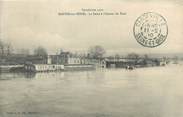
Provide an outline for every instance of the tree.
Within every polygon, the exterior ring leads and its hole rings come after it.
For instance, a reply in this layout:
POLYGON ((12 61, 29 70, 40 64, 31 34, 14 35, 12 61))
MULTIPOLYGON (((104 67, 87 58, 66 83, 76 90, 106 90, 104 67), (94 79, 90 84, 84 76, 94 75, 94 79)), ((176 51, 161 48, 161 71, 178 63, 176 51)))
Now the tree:
POLYGON ((20 54, 27 55, 31 54, 30 53, 29 49, 22 48, 20 51, 20 54))
POLYGON ((101 58, 103 57, 103 56, 106 52, 104 48, 102 46, 96 45, 97 46, 90 47, 88 51, 90 57, 94 58, 98 58, 96 59, 101 58))
POLYGON ((38 47, 34 50, 34 55, 39 56, 43 56, 41 57, 46 56, 49 54, 47 54, 47 50, 43 47, 40 46, 38 47))
POLYGON ((147 54, 144 54, 143 57, 143 64, 146 65, 147 65, 149 57, 147 54))
POLYGON ((115 59, 120 59, 120 55, 119 54, 115 54, 115 59))
POLYGON ((0 52, 1 56, 4 56, 4 44, 0 39, 0 52))
POLYGON ((178 60, 179 60, 178 56, 174 56, 173 59, 174 64, 178 64, 178 60))
POLYGON ((145 60, 149 59, 149 56, 147 54, 144 54, 144 59, 147 59, 145 60))
POLYGON ((127 55, 127 58, 134 59, 138 59, 139 57, 139 55, 135 53, 131 53, 127 55))
POLYGON ((11 44, 9 43, 4 43, 4 42, 0 40, 0 55, 2 56, 6 56, 11 54, 13 50, 11 44))
POLYGON ((12 53, 13 49, 10 43, 9 43, 6 45, 7 49, 7 55, 10 55, 12 53))

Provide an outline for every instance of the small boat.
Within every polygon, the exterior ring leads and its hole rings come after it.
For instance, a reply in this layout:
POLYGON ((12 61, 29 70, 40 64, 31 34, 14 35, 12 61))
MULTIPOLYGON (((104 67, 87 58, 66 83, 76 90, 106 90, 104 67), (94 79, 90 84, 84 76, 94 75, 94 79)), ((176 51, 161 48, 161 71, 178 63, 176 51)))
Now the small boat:
POLYGON ((132 66, 126 66, 126 69, 128 70, 132 70, 136 67, 132 66))

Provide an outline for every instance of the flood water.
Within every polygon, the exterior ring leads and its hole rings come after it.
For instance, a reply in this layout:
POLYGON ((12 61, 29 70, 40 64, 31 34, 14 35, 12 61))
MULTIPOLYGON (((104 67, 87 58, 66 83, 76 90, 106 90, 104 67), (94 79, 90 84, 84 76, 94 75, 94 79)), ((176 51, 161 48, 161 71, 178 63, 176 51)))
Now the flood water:
POLYGON ((2 73, 0 76, 0 117, 183 117, 183 66, 177 65, 173 65, 171 66, 159 67, 145 68, 141 68, 133 70, 115 69, 101 69, 90 71, 55 72, 31 74, 13 73, 2 73))

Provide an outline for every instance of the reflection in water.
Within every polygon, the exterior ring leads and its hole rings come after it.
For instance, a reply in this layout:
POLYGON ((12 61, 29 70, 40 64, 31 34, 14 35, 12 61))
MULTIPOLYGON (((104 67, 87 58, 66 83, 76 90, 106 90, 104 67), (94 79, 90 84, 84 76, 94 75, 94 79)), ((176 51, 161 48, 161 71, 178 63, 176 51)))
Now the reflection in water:
POLYGON ((24 73, 22 74, 26 77, 24 78, 34 78, 36 74, 37 73, 26 72, 28 73, 24 73))
POLYGON ((36 73, 30 73, 26 72, 24 73, 0 73, 0 80, 7 80, 17 78, 34 78, 36 75, 36 73))
POLYGON ((20 114, 10 115, 6 112, 35 112, 36 114, 30 116, 47 117, 116 117, 183 117, 182 107, 183 109, 183 89, 182 84, 183 80, 182 78, 183 74, 182 70, 183 66, 168 66, 166 67, 148 68, 136 69, 131 71, 122 69, 102 69, 90 71, 54 72, 30 74, 26 73, 6 73, 0 74, 0 117, 14 117, 25 116, 20 114))

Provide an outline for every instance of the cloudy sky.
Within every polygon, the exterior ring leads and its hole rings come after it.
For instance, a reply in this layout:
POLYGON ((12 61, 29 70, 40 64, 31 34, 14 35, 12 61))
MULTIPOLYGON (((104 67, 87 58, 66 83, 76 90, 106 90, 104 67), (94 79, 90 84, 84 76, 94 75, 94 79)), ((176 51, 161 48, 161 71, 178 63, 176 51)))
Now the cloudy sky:
POLYGON ((117 52, 124 53, 134 52, 141 53, 178 53, 183 52, 183 2, 180 0, 176 0, 171 2, 167 0, 147 0, 141 0, 134 2, 134 0, 65 0, 7 0, 0 0, 0 38, 4 41, 9 42, 13 45, 14 49, 27 48, 34 48, 38 46, 44 46, 51 53, 57 52, 61 48, 66 50, 79 51, 86 51, 90 46, 97 45, 101 45, 106 49, 108 53, 119 53, 117 52), (155 12, 161 14, 167 20, 168 26, 168 36, 165 42, 161 45, 157 47, 153 48, 149 48, 141 46, 136 40, 133 35, 133 26, 136 19, 145 12, 155 12), (126 13, 126 15, 114 16, 62 16, 57 14, 60 12, 79 12, 82 8, 87 9, 98 9, 96 8, 104 9, 105 12, 121 12, 126 13))

